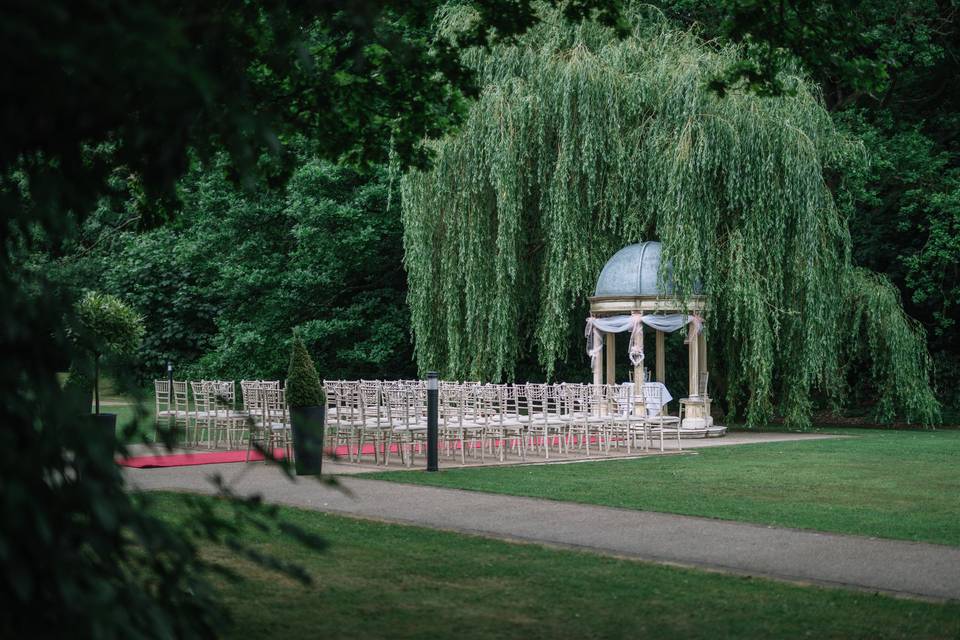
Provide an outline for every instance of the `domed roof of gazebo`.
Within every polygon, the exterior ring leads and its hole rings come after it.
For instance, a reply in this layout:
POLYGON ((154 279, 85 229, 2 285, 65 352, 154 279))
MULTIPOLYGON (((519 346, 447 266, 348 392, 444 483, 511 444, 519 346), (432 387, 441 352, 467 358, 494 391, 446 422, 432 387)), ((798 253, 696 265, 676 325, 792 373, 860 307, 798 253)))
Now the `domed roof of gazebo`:
POLYGON ((618 297, 671 295, 673 290, 672 281, 672 271, 669 267, 665 273, 665 290, 661 292, 658 281, 662 248, 660 242, 648 241, 626 246, 611 257, 602 270, 598 279, 594 296, 600 297, 613 296, 618 297))

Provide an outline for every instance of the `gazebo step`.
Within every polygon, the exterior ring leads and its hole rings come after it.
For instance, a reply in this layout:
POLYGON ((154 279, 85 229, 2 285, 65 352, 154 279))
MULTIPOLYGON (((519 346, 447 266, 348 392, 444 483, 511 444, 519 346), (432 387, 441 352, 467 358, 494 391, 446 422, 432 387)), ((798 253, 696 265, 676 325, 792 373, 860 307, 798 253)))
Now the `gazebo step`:
POLYGON ((680 430, 681 438, 688 439, 711 437, 720 437, 726 434, 726 427, 717 425, 713 425, 705 428, 683 428, 680 430))

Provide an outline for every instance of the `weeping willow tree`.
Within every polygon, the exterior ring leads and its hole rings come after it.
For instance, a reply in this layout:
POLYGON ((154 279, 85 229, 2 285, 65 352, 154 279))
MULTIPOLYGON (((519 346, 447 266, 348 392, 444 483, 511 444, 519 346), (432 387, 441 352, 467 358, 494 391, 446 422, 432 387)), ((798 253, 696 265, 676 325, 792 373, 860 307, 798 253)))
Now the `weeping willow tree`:
MULTIPOLYGON (((814 388, 840 401, 850 380, 860 376, 877 391, 879 419, 891 420, 896 414, 928 424, 938 420, 938 405, 929 387, 929 362, 922 329, 903 313, 896 292, 884 278, 851 266, 849 229, 837 209, 824 176, 858 156, 860 146, 838 135, 814 88, 799 76, 789 79, 796 90, 788 97, 764 98, 734 91, 720 98, 706 87, 708 81, 738 58, 738 49, 704 43, 694 34, 672 30, 650 15, 632 14, 633 33, 624 39, 594 22, 572 25, 546 10, 541 23, 515 43, 465 53, 466 61, 477 72, 483 90, 459 133, 434 142, 435 161, 430 169, 405 175, 402 186, 405 245, 416 356, 421 369, 435 368, 454 378, 511 379, 519 358, 532 348, 549 376, 560 358, 582 356, 581 321, 570 314, 591 293, 602 265, 621 246, 644 239, 659 239, 674 269, 677 291, 683 299, 699 277, 709 294, 708 335, 714 347, 713 369, 724 373, 727 405, 753 424, 763 424, 779 408, 792 425, 808 425, 814 388)), ((461 8, 444 16, 447 27, 465 16, 461 8)))

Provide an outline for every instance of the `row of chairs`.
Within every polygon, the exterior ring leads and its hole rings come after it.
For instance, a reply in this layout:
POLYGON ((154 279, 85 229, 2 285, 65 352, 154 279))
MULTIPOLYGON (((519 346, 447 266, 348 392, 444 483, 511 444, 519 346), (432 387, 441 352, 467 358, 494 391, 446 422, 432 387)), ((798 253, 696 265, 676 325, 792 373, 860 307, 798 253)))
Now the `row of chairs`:
MULTIPOLYGON (((662 452, 666 438, 675 438, 679 449, 681 417, 668 415, 659 398, 645 397, 630 385, 550 384, 482 384, 478 382, 441 382, 439 386, 438 422, 441 451, 465 463, 468 455, 483 461, 489 454, 502 461, 510 454, 526 460, 529 455, 550 459, 550 455, 608 453, 613 449, 623 449, 628 453, 636 449, 648 449, 652 442, 658 441, 662 452), (660 408, 655 415, 648 407, 660 408)), ((423 381, 324 381, 328 402, 328 447, 359 463, 364 456, 372 456, 374 463, 388 464, 394 452, 409 466, 424 449, 426 436, 426 389, 423 381)))
MULTIPOLYGON (((607 453, 614 450, 646 450, 656 440, 662 452, 666 438, 675 438, 679 450, 681 417, 668 415, 659 398, 636 392, 632 385, 550 384, 491 384, 441 381, 439 387, 439 434, 442 453, 465 463, 468 457, 484 462, 489 455, 502 461, 512 454, 525 461, 529 455, 550 459, 550 455, 607 453)), ((246 445, 248 453, 256 443, 268 450, 281 449, 292 456, 289 411, 279 381, 240 381, 241 405, 237 404, 236 385, 233 381, 204 380, 197 382, 155 381, 156 417, 178 427, 187 446, 215 448, 236 448, 246 445)), ((394 454, 406 465, 413 465, 417 455, 424 453, 426 445, 426 389, 424 381, 328 380, 323 383, 327 398, 327 450, 359 463, 369 455, 375 463, 387 465, 394 454)))
POLYGON ((249 452, 253 444, 260 443, 266 448, 280 448, 290 454, 291 442, 289 412, 286 406, 285 393, 278 381, 240 381, 241 403, 238 407, 235 382, 218 380, 175 381, 155 380, 155 407, 158 426, 164 423, 178 431, 184 446, 233 449, 246 446, 249 452))

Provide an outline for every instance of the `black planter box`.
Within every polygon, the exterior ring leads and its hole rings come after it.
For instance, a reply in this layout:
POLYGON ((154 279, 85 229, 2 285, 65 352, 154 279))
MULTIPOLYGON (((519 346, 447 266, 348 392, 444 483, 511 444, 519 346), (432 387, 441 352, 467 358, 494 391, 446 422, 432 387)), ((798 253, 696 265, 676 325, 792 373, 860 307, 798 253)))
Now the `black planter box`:
POLYGON ((291 407, 290 412, 296 475, 321 475, 324 435, 325 405, 304 407, 291 407))
POLYGON ((97 434, 102 437, 111 448, 116 444, 116 433, 117 415, 110 413, 101 413, 99 414, 91 414, 90 416, 97 434))

